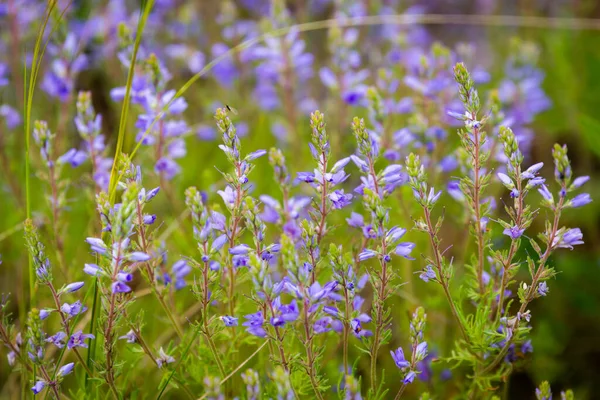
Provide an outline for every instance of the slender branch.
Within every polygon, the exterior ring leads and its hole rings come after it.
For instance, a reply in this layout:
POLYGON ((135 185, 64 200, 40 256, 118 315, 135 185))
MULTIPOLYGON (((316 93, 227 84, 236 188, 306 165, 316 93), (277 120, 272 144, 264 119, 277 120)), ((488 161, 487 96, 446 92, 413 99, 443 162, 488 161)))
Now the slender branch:
MULTIPOLYGON (((532 282, 527 292, 526 296, 519 309, 518 315, 523 314, 530 302, 534 299, 537 288, 538 282, 542 274, 545 270, 546 263, 548 259, 555 247, 554 241, 558 230, 558 226, 565 198, 561 196, 559 203, 555 209, 555 214, 551 232, 547 247, 541 259, 540 260, 538 269, 533 277, 532 282)), ((492 362, 487 367, 483 369, 482 374, 486 374, 490 372, 500 364, 504 358, 514 340, 516 335, 513 334, 511 338, 507 340, 505 344, 492 362)), ((517 332, 520 324, 520 320, 518 317, 512 330, 513 332, 517 332)))

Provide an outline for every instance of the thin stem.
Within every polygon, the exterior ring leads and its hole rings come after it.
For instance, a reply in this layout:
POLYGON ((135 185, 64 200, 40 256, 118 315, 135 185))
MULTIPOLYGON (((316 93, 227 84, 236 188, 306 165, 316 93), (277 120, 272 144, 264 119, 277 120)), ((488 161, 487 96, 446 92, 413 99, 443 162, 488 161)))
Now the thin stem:
MULTIPOLYGON (((203 288, 202 311, 202 317, 204 329, 204 334, 211 349, 211 351, 220 371, 222 377, 226 376, 225 375, 225 369, 223 366, 216 347, 211 334, 209 325, 208 316, 208 307, 210 302, 209 293, 209 285, 208 274, 209 266, 208 262, 204 262, 204 267, 202 271, 203 277, 203 288)), ((203 243, 205 254, 207 251, 207 242, 203 243)))
POLYGON ((480 177, 481 168, 480 161, 480 135, 481 133, 479 128, 475 128, 473 131, 474 138, 473 142, 474 148, 474 153, 473 157, 474 165, 473 207, 475 215, 475 220, 474 222, 477 241, 478 261, 477 268, 476 268, 480 294, 483 295, 485 291, 485 286, 483 277, 485 244, 484 241, 484 233, 481 227, 482 214, 481 209, 480 195, 482 190, 481 186, 480 177))
POLYGON ((61 399, 60 398, 60 395, 56 386, 56 382, 52 381, 48 373, 43 365, 39 365, 41 373, 48 384, 49 388, 51 389, 57 400, 61 399))
POLYGON ((316 397, 320 400, 324 399, 319 389, 319 386, 316 378, 315 367, 315 360, 313 352, 312 343, 311 325, 309 320, 308 309, 309 307, 308 300, 305 300, 303 309, 304 315, 305 340, 305 344, 307 359, 307 363, 306 367, 310 380, 312 386, 315 392, 316 397))
MULTIPOLYGON (((146 272, 148 276, 148 283, 152 286, 154 294, 165 313, 173 325, 179 337, 183 339, 183 332, 172 312, 164 300, 164 296, 160 294, 155 284, 154 277, 154 273, 149 262, 146 262, 146 272)), ((136 208, 138 223, 138 230, 141 242, 143 252, 148 253, 148 245, 146 237, 145 226, 143 219, 142 209, 140 201, 137 201, 136 208)))
MULTIPOLYGON (((546 263, 550 255, 555 248, 554 240, 555 240, 559 222, 565 198, 561 196, 558 204, 555 209, 555 214, 551 232, 547 247, 541 259, 540 260, 538 269, 533 277, 532 282, 528 290, 525 298, 520 307, 517 315, 523 314, 530 302, 534 299, 540 277, 545 270, 546 263)), ((484 375, 490 372, 501 363, 514 340, 516 335, 513 334, 511 338, 507 340, 505 344, 496 357, 481 373, 484 375)), ((518 317, 512 330, 513 332, 517 332, 520 324, 520 320, 518 317)))
MULTIPOLYGON (((494 315, 494 320, 497 321, 502 313, 505 296, 506 285, 508 285, 508 275, 507 271, 511 267, 513 258, 516 255, 518 239, 512 239, 508 256, 503 264, 503 268, 500 289, 499 298, 496 311, 494 315)), ((515 201, 517 214, 514 222, 517 227, 520 227, 522 222, 523 212, 524 194, 522 188, 521 174, 520 165, 517 168, 517 189, 519 193, 518 197, 515 201)))
MULTIPOLYGON (((349 323, 350 303, 349 295, 347 287, 347 283, 345 281, 344 283, 345 310, 345 318, 343 328, 343 340, 342 344, 343 350, 343 367, 344 369, 343 374, 345 377, 348 373, 348 341, 350 329, 349 323)), ((344 282, 345 278, 344 276, 344 282)))
POLYGON ((438 272, 439 278, 439 282, 442 286, 446 297, 450 306, 453 315, 459 326, 463 337, 468 344, 470 340, 456 307, 449 290, 449 283, 444 274, 441 253, 434 228, 431 219, 430 211, 425 205, 424 210, 425 218, 430 241, 435 257, 435 266, 438 272))
MULTIPOLYGON (((377 362, 378 352, 381 345, 380 341, 384 325, 385 312, 384 308, 387 295, 387 286, 388 282, 387 269, 387 263, 384 258, 387 253, 387 247, 386 238, 384 234, 382 241, 382 255, 381 261, 382 272, 381 272, 376 302, 376 325, 373 342, 371 350, 371 389, 375 392, 377 384, 377 362)), ((380 225, 380 230, 384 228, 380 225)))
MULTIPOLYGON (((378 352, 381 345, 380 341, 384 325, 385 312, 384 308, 387 295, 387 286, 388 282, 387 269, 388 264, 385 258, 387 255, 387 244, 386 235, 382 235, 381 248, 382 255, 380 259, 381 269, 381 274, 376 277, 379 278, 379 287, 377 287, 376 304, 376 325, 373 342, 371 349, 371 363, 370 367, 371 385, 372 392, 375 392, 377 385, 377 362, 378 352)), ((377 176, 374 165, 374 161, 370 155, 368 155, 369 172, 373 179, 376 194, 381 198, 377 176)), ((383 221, 379 221, 378 231, 384 232, 383 221)))
POLYGON ((60 268, 66 278, 67 276, 66 265, 62 240, 60 239, 59 218, 58 193, 58 184, 56 174, 56 163, 52 162, 49 167, 49 174, 51 190, 51 201, 52 221, 52 225, 57 256, 60 266, 60 268))
POLYGON ((24 357, 19 348, 14 345, 11 341, 9 334, 4 326, 0 320, 0 337, 2 341, 8 347, 13 351, 20 360, 22 364, 26 367, 28 371, 33 372, 32 368, 24 357))
MULTIPOLYGON (((140 330, 136 328, 132 323, 130 325, 131 330, 135 333, 136 337, 145 354, 151 359, 154 364, 160 368, 159 364, 156 358, 143 338, 140 330)), ((190 390, 179 380, 177 380, 180 387, 185 391, 189 398, 194 398, 194 397, 190 390)))

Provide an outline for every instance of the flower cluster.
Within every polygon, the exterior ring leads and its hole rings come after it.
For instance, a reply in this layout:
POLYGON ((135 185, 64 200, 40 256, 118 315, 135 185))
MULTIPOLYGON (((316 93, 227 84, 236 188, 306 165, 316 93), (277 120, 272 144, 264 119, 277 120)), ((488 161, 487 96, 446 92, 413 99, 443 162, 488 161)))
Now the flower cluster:
MULTIPOLYGON (((398 1, 222 1, 216 9, 192 2, 165 0, 143 2, 141 9, 119 0, 87 5, 54 0, 44 6, 27 0, 0 4, 0 78, 0 185, 14 201, 1 202, 4 224, 0 234, 4 265, 29 265, 15 275, 15 302, 3 295, 0 304, 0 336, 8 362, 34 394, 53 397, 145 397, 152 384, 155 398, 202 398, 352 399, 421 396, 491 397, 508 384, 511 373, 527 366, 535 345, 539 314, 531 302, 555 296, 561 251, 583 245, 586 226, 564 220, 591 202, 593 190, 582 190, 591 177, 575 173, 583 166, 570 160, 565 144, 552 147, 553 166, 532 160, 532 121, 551 104, 544 91, 537 46, 513 39, 505 64, 468 42, 450 47, 432 40, 433 34, 417 23, 429 9, 415 4, 404 10, 398 1), (18 251, 23 229, 28 259, 18 251), (23 110, 25 131, 17 134, 23 110), (36 79, 45 93, 38 101, 36 79)), ((538 399, 553 398, 547 381, 534 392, 538 399)), ((1 279, 13 285, 10 268, 1 279)))

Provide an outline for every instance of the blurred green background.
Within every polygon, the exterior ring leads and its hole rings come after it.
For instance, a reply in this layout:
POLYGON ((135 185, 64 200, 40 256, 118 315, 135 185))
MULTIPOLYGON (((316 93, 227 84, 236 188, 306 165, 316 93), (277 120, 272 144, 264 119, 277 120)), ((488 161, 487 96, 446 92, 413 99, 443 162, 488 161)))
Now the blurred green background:
MULTIPOLYGON (((552 108, 539 116, 531 126, 535 133, 531 159, 552 165, 551 148, 555 142, 568 144, 575 176, 589 174, 592 178, 586 188, 595 200, 600 198, 600 31, 530 28, 449 26, 442 25, 427 26, 433 37, 450 46, 458 42, 476 40, 476 46, 486 46, 494 61, 488 64, 493 77, 501 74, 510 38, 514 36, 537 43, 541 50, 540 66, 546 74, 543 87, 552 101, 552 108)), ((555 392, 571 387, 580 398, 598 398, 600 391, 600 241, 600 199, 583 209, 569 210, 565 216, 565 225, 582 228, 585 244, 574 251, 561 251, 550 260, 560 273, 556 281, 550 283, 551 295, 532 304, 532 341, 535 350, 526 367, 512 376, 508 389, 508 398, 529 398, 540 380, 549 380, 555 392)), ((190 106, 185 114, 192 123, 212 124, 210 104, 214 101, 234 105, 239 111, 239 119, 248 122, 250 135, 242 141, 248 151, 277 145, 270 131, 269 115, 249 106, 253 100, 249 92, 223 90, 213 82, 202 80, 185 95, 190 106)), ((184 173, 166 188, 172 195, 160 198, 152 207, 168 231, 183 210, 183 190, 192 184, 207 190, 218 181, 218 173, 211 165, 224 166, 224 158, 213 142, 202 142, 192 137, 187 140, 188 154, 180 163, 184 173)), ((14 293, 13 305, 17 314, 19 306, 26 306, 20 287, 26 287, 27 259, 20 224, 24 217, 24 204, 20 200, 3 193, 0 197, 0 293, 14 293)), ((529 1, 431 2, 427 11, 434 13, 476 13, 483 8, 494 14, 600 18, 600 1, 529 1)), ((70 204, 65 241, 67 260, 77 260, 77 265, 69 266, 79 271, 89 254, 83 240, 98 227, 90 192, 80 195, 79 188, 88 190, 75 171, 72 196, 77 199, 70 204)), ((78 89, 93 90, 96 109, 105 116, 105 130, 111 144, 116 136, 120 105, 112 102, 108 96, 109 89, 123 83, 125 72, 114 63, 107 68, 87 72, 79 78, 78 89)), ((9 179, 23 180, 22 138, 4 136, 2 151, 10 155, 10 169, 15 176, 0 176, 0 188, 6 188, 9 179)), ((193 245, 189 241, 190 228, 186 223, 170 233, 169 244, 172 253, 189 254, 193 245)), ((33 118, 58 119, 63 111, 40 92, 34 104, 33 118)), ((253 176, 257 193, 278 193, 270 179, 271 172, 266 162, 260 162, 253 176)), ((33 214, 44 223, 47 206, 43 199, 44 184, 33 178, 33 214)), ((309 47, 317 55, 323 51, 324 32, 313 32, 308 35, 309 47)), ((197 3, 207 17, 201 23, 210 31, 214 4, 208 1, 197 3)), ((308 161, 308 147, 286 151, 290 159, 308 161)), ((354 145, 348 132, 337 155, 349 153, 354 145)), ((8 382, 9 372, 5 357, 0 360, 0 382, 8 382)), ((150 320, 148 329, 157 338, 160 334, 160 321, 150 320)), ((19 95, 3 89, 3 100, 14 101, 19 95)), ((141 300, 134 307, 147 308, 152 306, 152 300, 141 300)), ((308 121, 304 120, 300 129, 305 138, 309 136, 308 121)), ((175 79, 172 87, 178 87, 189 75, 175 79)), ((34 168, 40 166, 36 148, 32 145, 35 156, 34 168)), ((75 129, 70 127, 71 141, 77 142, 75 129)), ((332 105, 318 105, 328 115, 332 105)), ((79 5, 83 16, 89 4, 83 3, 79 5)), ((397 325, 407 327, 405 315, 397 325)), ((292 171, 306 170, 296 164, 292 171)), ((47 231, 42 223, 42 233, 51 237, 47 231)), ((0 31, 4 41, 10 35, 0 31)), ((132 146, 132 134, 125 150, 132 146)), ((185 304, 194 303, 190 295, 185 304)), ((329 120, 331 127, 338 122, 329 120)))

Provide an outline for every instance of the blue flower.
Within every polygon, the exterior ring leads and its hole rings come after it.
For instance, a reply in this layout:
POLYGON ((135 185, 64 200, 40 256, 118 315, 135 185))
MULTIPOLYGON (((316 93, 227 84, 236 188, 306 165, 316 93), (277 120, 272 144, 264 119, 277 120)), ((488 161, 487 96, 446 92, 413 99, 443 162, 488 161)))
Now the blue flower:
POLYGON ((127 293, 131 291, 132 290, 129 286, 122 282, 117 280, 112 283, 111 287, 112 293, 127 293))
POLYGON ((431 280, 435 280, 437 277, 436 273, 433 269, 431 265, 428 265, 425 269, 420 275, 419 277, 425 282, 429 282, 431 280))
POLYGON ((74 365, 74 363, 68 363, 61 367, 57 373, 58 376, 63 377, 69 374, 73 371, 74 365))
POLYGON ((58 347, 59 348, 63 348, 65 344, 65 340, 67 336, 65 332, 59 331, 61 332, 58 332, 54 335, 49 337, 45 340, 47 343, 51 343, 58 347))
POLYGON ((229 327, 238 326, 238 318, 226 315, 222 316, 220 318, 223 322, 225 326, 229 327))
POLYGON ((242 324, 242 325, 247 327, 246 331, 252 335, 260 337, 266 337, 267 334, 263 327, 264 321, 264 317, 262 311, 252 314, 247 315, 244 317, 248 320, 242 324))
POLYGON ((151 256, 143 252, 136 251, 129 254, 128 254, 127 258, 131 261, 136 262, 143 262, 147 261, 151 259, 151 256))
POLYGON ((409 256, 411 255, 410 254, 416 245, 413 243, 408 242, 405 242, 398 244, 395 250, 395 253, 400 256, 410 260, 414 260, 414 258, 409 256))
POLYGON ((428 347, 427 342, 421 342, 423 343, 418 344, 416 348, 415 355, 416 359, 420 360, 424 359, 427 355, 428 351, 428 347))
POLYGON ((85 264, 83 271, 87 274, 93 276, 97 276, 97 275, 102 273, 102 270, 98 265, 94 264, 85 264))
POLYGON ((546 282, 544 282, 546 281, 539 283, 537 290, 538 294, 541 296, 545 296, 548 294, 549 290, 549 289, 546 282))
POLYGON ((569 203, 571 207, 575 208, 583 206, 588 204, 592 202, 592 200, 589 194, 587 193, 582 193, 573 198, 569 203))
POLYGON ((69 284, 63 288, 61 289, 59 293, 72 293, 77 291, 83 287, 84 286, 84 282, 75 282, 69 284))
POLYGON ((39 381, 37 381, 31 389, 32 390, 34 394, 38 394, 45 388, 47 384, 45 381, 41 380, 39 381))
POLYGON ((296 300, 292 300, 289 304, 282 304, 279 296, 274 302, 274 309, 276 313, 271 319, 271 324, 276 327, 283 326, 287 322, 292 322, 298 319, 299 315, 299 310, 297 305, 296 300))
POLYGON ((582 241, 583 235, 579 228, 574 228, 568 230, 561 235, 557 235, 553 241, 552 245, 560 248, 568 248, 572 250, 574 245, 577 245, 585 243, 582 241))
POLYGON ((159 358, 158 356, 156 360, 158 367, 158 368, 162 368, 164 365, 172 363, 176 361, 175 358, 165 353, 165 352, 162 347, 159 350, 159 358))
POLYGON ((366 249, 359 253, 359 261, 364 261, 371 258, 375 257, 379 255, 376 251, 368 249, 366 249))
POLYGON ((573 182, 571 186, 572 189, 576 189, 580 187, 587 182, 590 178, 589 176, 583 176, 576 178, 573 182))
POLYGON ((119 337, 119 339, 126 339, 127 343, 134 343, 137 341, 137 337, 134 331, 133 330, 129 330, 127 334, 124 335, 119 337))
POLYGON ((364 337, 372 336, 372 331, 368 330, 362 328, 362 323, 367 323, 371 321, 371 317, 366 314, 362 314, 355 318, 350 321, 350 326, 354 335, 358 338, 361 339, 364 337))
POLYGON ((85 340, 89 339, 93 339, 96 337, 92 334, 83 334, 81 330, 78 331, 72 335, 67 344, 67 349, 72 349, 78 347, 82 347, 87 348, 88 346, 85 342, 85 340))
POLYGON ((416 376, 416 373, 412 370, 407 373, 408 374, 404 377, 403 382, 404 384, 408 384, 413 382, 416 376))
POLYGON ((398 348, 394 351, 390 351, 392 357, 397 367, 401 369, 409 367, 410 364, 405 358, 403 350, 400 346, 399 348, 398 348))
POLYGON ((247 254, 250 249, 250 247, 249 246, 245 244, 241 244, 233 247, 229 249, 229 253, 233 255, 243 255, 247 254))
POLYGON ((343 189, 341 190, 337 190, 329 194, 328 196, 332 203, 334 209, 340 209, 345 207, 350 204, 350 202, 353 196, 352 194, 344 194, 344 190, 343 189))
POLYGON ((67 318, 71 318, 76 316, 86 311, 88 307, 82 306, 81 301, 78 300, 72 304, 64 303, 61 307, 61 311, 69 316, 67 318))
POLYGON ((522 236, 525 230, 524 228, 520 228, 517 226, 512 226, 514 227, 504 229, 503 234, 507 235, 507 236, 511 237, 511 239, 515 240, 522 236))

